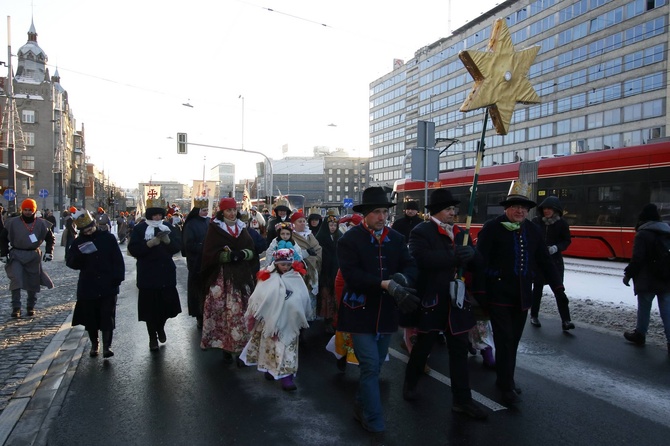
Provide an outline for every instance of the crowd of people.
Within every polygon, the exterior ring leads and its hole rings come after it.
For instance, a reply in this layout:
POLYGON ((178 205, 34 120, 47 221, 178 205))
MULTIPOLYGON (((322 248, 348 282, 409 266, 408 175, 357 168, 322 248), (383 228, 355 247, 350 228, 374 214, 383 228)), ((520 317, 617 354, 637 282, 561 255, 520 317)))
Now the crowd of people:
MULTIPOLYGON (((202 349, 222 349, 224 363, 256 367, 268 381, 279 381, 283 390, 295 391, 301 333, 320 318, 330 339, 326 348, 335 354, 340 372, 350 363, 359 365, 359 381, 353 406, 353 417, 369 432, 385 431, 379 376, 393 335, 402 327, 408 356, 401 396, 410 403, 421 398, 421 378, 429 368, 427 364, 434 343, 442 341, 448 346, 453 411, 482 421, 489 414, 472 398, 468 373, 468 355, 481 351, 484 365, 494 370, 502 402, 510 406, 520 402, 522 390, 515 378, 518 346, 530 311, 530 325, 540 328, 539 311, 544 285, 549 285, 556 299, 564 333, 574 329, 563 281, 564 271, 562 253, 570 245, 570 231, 558 197, 548 196, 538 205, 532 200, 529 185, 515 180, 501 205, 503 213, 483 224, 475 245, 467 230, 456 224, 459 203, 446 188, 431 192, 423 218, 415 201, 404 202, 405 216, 389 226, 389 210, 395 206, 383 188, 368 187, 350 215, 340 217, 337 210, 291 210, 282 199, 276 201, 272 218, 265 209, 241 206, 232 198, 221 198, 209 217, 210 202, 200 197, 185 218, 161 199, 149 200, 143 219, 120 212, 113 223, 102 207, 94 214, 72 207, 65 212, 62 238, 67 266, 80 272, 72 325, 84 325, 91 339, 90 357, 98 356, 101 333, 103 359, 111 358, 119 288, 126 276, 120 245, 128 241, 127 250, 137 261, 138 320, 146 324, 150 351, 156 353, 167 340, 166 322, 181 313, 174 256, 179 252, 186 258, 188 315, 195 318, 202 349), (529 211, 537 206, 537 217, 528 219, 529 211), (109 230, 116 225, 116 236, 109 230)), ((10 279, 13 318, 22 317, 21 290, 27 291, 26 316, 34 316, 40 286, 54 287, 41 262, 53 260, 54 238, 51 221, 36 216, 37 203, 27 198, 17 216, 0 221, 0 258, 10 279)), ((632 343, 644 345, 652 299, 657 296, 670 351, 670 273, 659 272, 663 254, 656 246, 670 246, 670 225, 662 222, 657 206, 648 203, 640 213, 632 260, 625 270, 624 285, 632 279, 639 304, 637 327, 623 334, 632 343)))

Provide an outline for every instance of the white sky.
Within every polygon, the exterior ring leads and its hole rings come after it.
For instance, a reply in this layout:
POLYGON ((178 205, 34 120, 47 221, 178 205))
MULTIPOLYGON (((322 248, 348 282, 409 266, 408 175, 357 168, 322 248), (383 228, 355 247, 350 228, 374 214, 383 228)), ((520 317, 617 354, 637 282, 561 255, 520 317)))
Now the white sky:
MULTIPOLYGON (((2 11, 11 18, 11 42, 13 55, 25 42, 33 15, 40 47, 46 52, 51 75, 58 69, 79 129, 85 124, 87 156, 120 186, 133 187, 150 179, 189 182, 220 162, 236 162, 238 179, 253 177, 260 156, 191 146, 188 155, 176 154, 176 132, 187 132, 190 142, 240 148, 244 132, 244 149, 264 152, 269 158, 282 158, 281 146, 288 143, 290 156, 311 155, 313 146, 344 147, 352 156, 368 156, 369 83, 391 71, 394 57, 408 61, 417 49, 449 35, 449 2, 445 0, 346 0, 332 1, 310 0, 188 0, 117 0, 111 3, 86 0, 3 0, 2 11), (193 109, 180 105, 189 102, 193 109)), ((452 1, 451 29, 458 28, 503 0, 479 0, 475 2, 452 1)), ((4 18, 3 37, 8 36, 4 18)))

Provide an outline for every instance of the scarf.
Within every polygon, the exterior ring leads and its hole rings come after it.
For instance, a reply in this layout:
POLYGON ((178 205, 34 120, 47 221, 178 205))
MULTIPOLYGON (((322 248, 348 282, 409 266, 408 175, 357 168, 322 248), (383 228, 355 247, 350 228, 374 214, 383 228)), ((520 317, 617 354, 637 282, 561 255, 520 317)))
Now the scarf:
POLYGON ((503 221, 501 223, 505 229, 507 229, 509 231, 515 231, 520 229, 521 223, 519 222, 507 222, 503 221))
POLYGON ((306 229, 305 231, 299 232, 294 232, 300 235, 306 239, 308 238, 311 233, 312 235, 312 233, 310 229, 306 229))
POLYGON ((431 220, 435 223, 449 236, 452 241, 454 240, 453 224, 445 223, 442 222, 431 216, 431 220))
POLYGON ((551 225, 558 221, 561 217, 557 214, 555 213, 552 217, 546 218, 548 217, 542 217, 542 221, 543 221, 545 225, 551 225))
POLYGON ((155 220, 146 220, 147 226, 145 233, 145 240, 147 241, 152 239, 155 235, 155 229, 158 228, 160 232, 170 231, 170 228, 164 224, 162 220, 157 221, 155 220))
POLYGON ((227 233, 236 238, 240 235, 242 229, 245 228, 245 224, 240 220, 229 220, 224 217, 224 221, 216 219, 213 220, 213 223, 215 223, 223 230, 227 233))

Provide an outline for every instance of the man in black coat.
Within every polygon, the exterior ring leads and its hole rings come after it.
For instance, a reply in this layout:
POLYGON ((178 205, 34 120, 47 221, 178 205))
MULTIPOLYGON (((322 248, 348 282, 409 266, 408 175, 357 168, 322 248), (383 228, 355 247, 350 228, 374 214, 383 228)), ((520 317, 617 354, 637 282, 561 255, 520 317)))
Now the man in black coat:
POLYGON ((556 297, 566 299, 564 288, 538 226, 527 219, 528 211, 537 204, 529 199, 530 187, 525 183, 514 181, 506 199, 499 204, 504 207, 504 214, 485 223, 478 235, 477 250, 481 253, 484 263, 484 274, 475 278, 479 295, 478 300, 488 305, 496 351, 497 385, 502 392, 503 403, 514 404, 520 401, 521 389, 515 384, 514 375, 518 346, 532 302, 532 284, 536 270, 541 271, 556 297))
POLYGON ((389 201, 383 187, 370 187, 363 192, 362 203, 353 207, 353 211, 362 213, 364 217, 362 224, 353 227, 338 239, 337 257, 345 283, 338 315, 338 330, 351 333, 356 356, 359 361, 360 376, 354 409, 354 416, 368 432, 383 432, 385 428, 380 393, 379 374, 387 353, 392 334, 398 330, 398 311, 411 312, 416 308, 419 301, 405 286, 416 278, 416 267, 402 235, 386 226, 389 210, 394 204, 389 201))
POLYGON ((409 201, 405 203, 405 216, 398 219, 392 224, 392 228, 400 233, 405 236, 405 240, 408 241, 409 239, 411 230, 416 226, 423 221, 418 215, 418 203, 415 201, 409 201))
POLYGON ((417 225, 410 234, 409 245, 410 253, 415 260, 419 271, 417 286, 421 300, 421 307, 412 315, 414 320, 411 326, 416 327, 418 332, 417 341, 412 349, 406 370, 403 397, 410 401, 418 399, 416 391, 417 382, 422 374, 433 345, 440 332, 445 332, 449 353, 449 362, 452 397, 452 410, 469 416, 476 419, 486 419, 487 415, 481 407, 472 400, 468 372, 468 331, 476 324, 470 304, 466 300, 459 304, 455 301, 456 296, 450 296, 450 282, 454 281, 460 269, 475 270, 477 263, 474 249, 469 239, 467 247, 463 245, 465 232, 453 224, 457 211, 455 206, 459 203, 447 189, 439 189, 432 192, 427 207, 431 216, 430 220, 417 225))
POLYGON ((268 246, 272 241, 273 239, 277 237, 277 232, 275 226, 280 223, 285 222, 291 222, 290 218, 291 212, 290 208, 287 206, 288 202, 284 200, 278 199, 277 204, 274 209, 275 217, 270 220, 267 226, 267 234, 266 239, 268 246))
MULTIPOLYGON (((563 282, 564 274, 564 266, 563 257, 561 253, 567 249, 571 242, 571 237, 568 223, 562 218, 563 208, 558 198, 554 196, 548 196, 537 208, 538 215, 532 220, 541 230, 551 258, 557 269, 561 282, 563 282)), ((533 285, 533 301, 530 312, 530 323, 536 327, 542 327, 538 317, 545 280, 541 272, 538 270, 533 285)), ((561 319, 563 332, 575 328, 571 320, 568 300, 556 297, 556 301, 561 319)))
POLYGON ((210 220, 208 216, 208 211, 209 201, 205 198, 196 198, 194 201, 194 207, 187 216, 184 223, 182 233, 182 255, 186 257, 186 262, 188 271, 187 284, 187 297, 188 311, 189 315, 196 318, 198 330, 202 328, 203 318, 202 313, 203 299, 204 293, 202 290, 202 278, 200 274, 203 246, 204 241, 210 220))

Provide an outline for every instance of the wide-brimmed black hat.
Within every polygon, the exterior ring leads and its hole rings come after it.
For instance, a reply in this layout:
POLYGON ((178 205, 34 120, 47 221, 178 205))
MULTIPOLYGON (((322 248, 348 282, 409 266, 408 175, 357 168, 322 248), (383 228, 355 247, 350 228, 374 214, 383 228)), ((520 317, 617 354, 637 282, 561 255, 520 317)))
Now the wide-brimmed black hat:
POLYGON ((460 200, 456 200, 448 189, 442 188, 433 191, 430 196, 429 203, 425 206, 431 214, 435 214, 450 206, 454 206, 460 203, 460 200))
POLYGON ((513 205, 520 204, 526 206, 530 209, 536 206, 536 202, 532 201, 529 197, 531 193, 531 188, 529 184, 518 180, 513 180, 506 199, 500 203, 505 209, 513 205))
POLYGON ((363 191, 362 200, 360 204, 353 206, 353 211, 361 213, 365 215, 374 210, 380 208, 389 208, 395 206, 395 203, 389 201, 387 194, 383 187, 369 187, 363 191))

